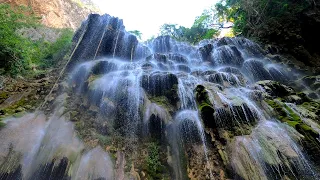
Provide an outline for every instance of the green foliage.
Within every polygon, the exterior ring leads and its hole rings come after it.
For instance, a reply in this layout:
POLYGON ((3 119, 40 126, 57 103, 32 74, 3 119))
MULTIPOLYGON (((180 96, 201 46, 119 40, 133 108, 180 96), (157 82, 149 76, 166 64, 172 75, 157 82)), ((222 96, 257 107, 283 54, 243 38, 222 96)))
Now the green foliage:
POLYGON ((306 8, 310 6, 313 1, 311 0, 303 0, 301 1, 289 0, 235 0, 222 0, 214 6, 217 10, 218 18, 224 21, 229 21, 234 23, 233 28, 234 33, 238 35, 241 34, 248 37, 253 36, 257 36, 258 30, 265 26, 270 22, 276 22, 280 19, 284 17, 288 17, 293 16, 298 13, 302 11, 306 8))
POLYGON ((30 27, 34 26, 37 22, 36 17, 32 15, 30 9, 21 6, 14 9, 9 6, 10 5, 4 4, 0 4, 0 18, 1 16, 0 25, 0 57, 2 60, 0 63, 0 67, 3 67, 5 71, 11 74, 16 74, 25 70, 28 64, 31 60, 34 54, 30 48, 30 41, 16 34, 16 31, 20 28, 26 27, 30 27), (26 16, 25 14, 31 14, 30 16, 26 16), (27 46, 29 48, 23 48, 27 46))
POLYGON ((55 42, 51 43, 41 41, 37 43, 41 45, 42 45, 42 61, 40 62, 40 66, 43 68, 47 68, 52 66, 56 64, 58 62, 57 61, 61 60, 71 47, 72 43, 73 31, 69 29, 62 29, 60 33, 60 36, 55 42))
POLYGON ((148 145, 148 155, 146 158, 147 171, 148 175, 150 175, 152 179, 161 179, 161 173, 163 170, 163 165, 161 164, 160 157, 160 151, 159 147, 157 143, 156 143, 153 142, 148 145))
POLYGON ((132 30, 134 31, 127 31, 130 33, 136 36, 137 38, 141 40, 142 33, 141 32, 137 30, 132 30))
POLYGON ((70 45, 72 36, 72 31, 68 30, 62 30, 60 38, 55 42, 51 43, 46 41, 42 39, 34 41, 17 33, 18 30, 25 28, 36 28, 41 26, 39 23, 39 18, 34 15, 31 9, 21 6, 14 8, 7 4, 0 4, 0 57, 1 61, 0 63, 0 67, 4 69, 4 73, 9 74, 13 76, 21 74, 31 74, 28 72, 34 72, 38 66, 49 66, 53 63, 47 63, 54 59, 55 55, 63 49, 66 49, 66 45, 70 45), (47 59, 44 62, 43 59, 47 59))
POLYGON ((186 41, 195 44, 204 39, 210 39, 214 37, 214 36, 218 34, 218 29, 213 27, 214 23, 213 10, 205 10, 202 14, 202 15, 196 18, 192 26, 193 27, 188 28, 174 24, 163 24, 160 28, 160 34, 163 35, 168 35, 177 40, 182 41, 186 41))

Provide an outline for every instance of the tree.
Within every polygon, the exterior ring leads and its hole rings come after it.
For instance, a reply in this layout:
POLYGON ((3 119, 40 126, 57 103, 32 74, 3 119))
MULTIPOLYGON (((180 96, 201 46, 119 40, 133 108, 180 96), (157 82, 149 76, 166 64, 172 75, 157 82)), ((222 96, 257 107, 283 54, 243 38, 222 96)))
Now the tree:
POLYGON ((56 60, 61 59, 60 57, 67 51, 71 44, 73 33, 70 29, 54 29, 59 32, 60 36, 55 42, 48 42, 43 39, 36 40, 32 40, 18 33, 18 30, 23 29, 40 29, 41 26, 39 22, 39 18, 35 16, 31 9, 23 6, 13 7, 3 2, 0 6, 0 68, 2 72, 14 76, 20 74, 31 74, 37 70, 37 67, 46 68, 54 64, 56 60))
POLYGON ((315 2, 312 0, 303 0, 299 1, 293 0, 222 0, 214 6, 217 10, 218 18, 233 22, 234 24, 233 29, 235 34, 242 34, 247 37, 254 36, 259 32, 258 30, 267 25, 269 22, 274 21, 283 17, 288 17, 292 16, 296 13, 300 12, 307 7, 315 2))
POLYGON ((192 26, 193 27, 188 28, 174 24, 165 24, 160 27, 160 35, 168 35, 177 40, 182 41, 186 41, 195 44, 204 39, 209 39, 213 38, 213 36, 218 34, 219 30, 212 25, 214 25, 214 21, 213 10, 211 9, 209 10, 205 10, 202 14, 202 15, 197 17, 194 22, 192 26))
POLYGON ((127 31, 130 33, 136 36, 137 37, 139 37, 137 38, 141 40, 142 33, 138 30, 134 30, 132 31, 127 31))
POLYGON ((1 38, 0 45, 0 60, 1 58, 0 66, 4 68, 5 71, 12 74, 16 74, 26 69, 28 64, 32 60, 34 53, 32 53, 32 49, 27 49, 23 47, 30 47, 30 43, 24 38, 16 33, 17 30, 24 27, 31 27, 37 24, 38 20, 33 14, 31 10, 25 7, 21 6, 14 8, 7 4, 0 4, 0 40, 1 38))

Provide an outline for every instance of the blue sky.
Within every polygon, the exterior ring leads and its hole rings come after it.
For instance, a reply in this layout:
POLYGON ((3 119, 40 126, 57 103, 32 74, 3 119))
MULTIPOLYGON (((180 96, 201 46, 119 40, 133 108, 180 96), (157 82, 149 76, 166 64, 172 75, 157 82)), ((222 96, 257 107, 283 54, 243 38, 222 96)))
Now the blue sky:
POLYGON ((126 30, 138 30, 143 33, 142 37, 143 41, 149 38, 153 35, 157 35, 159 31, 160 26, 165 23, 170 23, 182 25, 186 27, 190 27, 193 23, 195 17, 201 15, 202 11, 207 8, 215 4, 217 0, 152 0, 93 0, 99 7, 103 13, 107 13, 113 16, 123 19, 126 30))

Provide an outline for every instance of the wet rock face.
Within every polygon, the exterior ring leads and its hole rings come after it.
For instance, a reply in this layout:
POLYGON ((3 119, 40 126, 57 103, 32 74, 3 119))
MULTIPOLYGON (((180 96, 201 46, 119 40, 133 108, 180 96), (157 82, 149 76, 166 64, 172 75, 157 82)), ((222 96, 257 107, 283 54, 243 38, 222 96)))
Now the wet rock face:
POLYGON ((252 111, 248 105, 244 104, 240 106, 233 106, 225 108, 221 108, 217 109, 214 115, 214 119, 218 125, 219 128, 230 129, 228 130, 233 130, 234 127, 240 127, 245 124, 249 125, 250 126, 255 124, 258 119, 256 112, 252 111))
POLYGON ((166 55, 165 54, 155 53, 157 54, 153 54, 151 55, 146 58, 147 61, 154 60, 160 63, 161 63, 167 64, 168 63, 168 59, 166 55))
POLYGON ((211 62, 212 60, 211 53, 212 55, 213 46, 212 44, 208 44, 204 46, 199 48, 199 51, 201 55, 202 60, 205 61, 211 62))
MULTIPOLYGON (((70 165, 70 163, 67 158, 64 157, 64 158, 57 162, 53 161, 49 163, 45 164, 41 164, 37 170, 33 173, 32 178, 39 179, 44 179, 61 180, 65 180, 70 179, 67 172, 69 169, 68 165, 70 165)), ((0 173, 0 178, 4 180, 19 179, 23 179, 22 169, 20 164, 16 170, 15 168, 15 171, 7 173, 0 173)))
POLYGON ((242 80, 242 77, 227 73, 217 72, 218 73, 211 74, 206 76, 206 79, 210 82, 222 85, 223 86, 234 86, 236 87, 244 84, 242 80))
POLYGON ((57 162, 53 161, 50 163, 45 164, 40 166, 40 168, 31 176, 36 179, 44 179, 61 180, 66 180, 71 178, 68 176, 68 172, 69 168, 68 167, 70 164, 69 159, 65 157, 61 159, 61 160, 57 162))
POLYGON ((196 144, 200 145, 203 143, 201 139, 201 136, 199 132, 199 128, 198 128, 196 123, 186 118, 179 126, 179 129, 180 133, 182 136, 183 137, 182 140, 185 146, 190 146, 196 144))
POLYGON ((200 85, 198 85, 195 90, 196 92, 195 97, 196 95, 196 99, 201 116, 205 126, 211 128, 217 128, 218 126, 215 121, 213 116, 215 111, 209 99, 208 94, 204 86, 200 85))
POLYGON ((241 75, 241 73, 239 69, 231 67, 226 67, 219 69, 219 71, 224 72, 226 72, 234 74, 241 75))
POLYGON ((295 91, 292 88, 275 81, 272 81, 269 80, 265 81, 261 81, 257 82, 257 84, 263 87, 270 96, 275 97, 282 97, 287 96, 293 93, 295 91))
POLYGON ((264 67, 263 63, 257 60, 253 59, 249 60, 248 59, 245 63, 244 61, 243 67, 250 76, 254 81, 263 80, 272 80, 272 78, 270 74, 264 67))
POLYGON ((234 46, 221 46, 214 50, 213 59, 214 63, 217 65, 226 65, 241 66, 244 61, 244 60, 239 50, 234 46))
POLYGON ((178 84, 178 79, 176 75, 166 72, 155 72, 149 76, 147 75, 143 75, 141 80, 142 86, 148 93, 154 96, 165 96, 169 98, 170 98, 170 91, 176 89, 178 84))
POLYGON ((178 78, 173 74, 166 72, 156 72, 149 75, 143 75, 141 79, 141 85, 146 91, 148 93, 152 96, 158 96, 156 97, 164 96, 168 98, 172 103, 176 104, 178 100, 177 89, 178 82, 178 78))
POLYGON ((172 60, 174 63, 178 63, 187 64, 188 62, 187 58, 184 56, 180 54, 169 54, 168 57, 168 59, 172 60))
POLYGON ((150 117, 148 127, 151 137, 152 138, 159 139, 157 140, 164 141, 165 139, 165 122, 159 116, 152 114, 150 117))
POLYGON ((315 164, 317 166, 319 166, 319 158, 314 154, 318 154, 320 151, 320 144, 318 140, 320 131, 318 125, 319 121, 318 121, 320 113, 318 112, 320 107, 318 102, 308 98, 306 94, 301 92, 297 92, 292 88, 284 85, 278 82, 272 81, 259 81, 258 83, 266 92, 265 100, 269 106, 273 109, 277 119, 278 119, 282 122, 287 124, 293 128, 303 136, 300 141, 300 143, 305 149, 305 151, 315 164))
POLYGON ((191 69, 186 65, 177 65, 177 69, 180 71, 185 71, 183 72, 190 73, 191 71, 191 69))
POLYGON ((104 56, 108 56, 120 58, 128 60, 136 60, 146 56, 145 55, 149 53, 147 48, 142 46, 138 44, 137 38, 133 35, 126 32, 123 25, 123 21, 119 19, 106 14, 102 16, 95 14, 91 14, 86 21, 83 22, 80 29, 76 33, 73 40, 74 42, 74 47, 76 50, 73 55, 70 66, 76 62, 79 62, 97 58, 104 56))
POLYGON ((112 71, 116 70, 117 66, 114 63, 106 61, 100 61, 96 64, 95 65, 92 70, 92 74, 97 75, 105 74, 112 71))
POLYGON ((268 68, 268 70, 273 80, 278 81, 284 83, 285 83, 291 79, 287 76, 287 74, 282 73, 277 69, 273 67, 269 67, 271 68, 268 68))
POLYGON ((167 53, 172 51, 172 44, 170 42, 171 39, 170 36, 159 36, 161 37, 157 37, 152 43, 153 49, 155 53, 167 53))

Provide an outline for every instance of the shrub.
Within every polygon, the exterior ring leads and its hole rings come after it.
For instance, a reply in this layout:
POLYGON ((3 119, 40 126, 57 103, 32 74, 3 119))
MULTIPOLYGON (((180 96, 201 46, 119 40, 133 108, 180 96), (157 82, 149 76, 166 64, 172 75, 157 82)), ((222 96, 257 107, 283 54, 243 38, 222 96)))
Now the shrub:
POLYGON ((53 65, 56 60, 64 53, 69 45, 70 47, 73 32, 67 29, 59 30, 61 35, 55 42, 48 42, 43 39, 36 40, 32 40, 17 33, 17 31, 23 28, 34 28, 41 27, 38 17, 34 15, 31 9, 23 6, 13 7, 3 2, 0 6, 0 61, 0 69, 3 68, 3 72, 12 76, 15 76, 21 74, 30 74, 30 72, 34 72, 37 68, 46 68, 53 65))
POLYGON ((161 164, 160 157, 160 150, 158 145, 156 145, 158 144, 153 142, 149 144, 148 149, 148 155, 146 158, 146 162, 148 175, 150 175, 152 179, 161 179, 161 175, 163 170, 163 165, 161 164))

